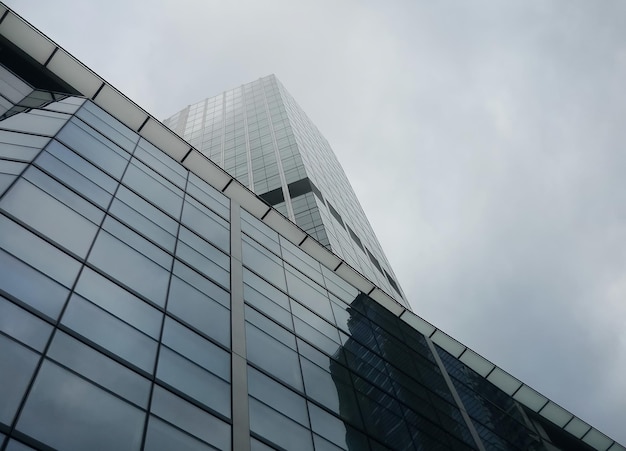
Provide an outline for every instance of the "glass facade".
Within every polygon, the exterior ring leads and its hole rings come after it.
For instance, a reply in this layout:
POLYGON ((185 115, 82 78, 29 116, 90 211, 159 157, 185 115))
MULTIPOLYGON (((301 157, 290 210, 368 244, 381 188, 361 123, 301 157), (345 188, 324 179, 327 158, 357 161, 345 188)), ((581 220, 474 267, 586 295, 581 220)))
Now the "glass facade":
POLYGON ((327 141, 274 75, 270 75, 189 106, 163 122, 247 187, 299 226, 308 234, 339 256, 406 307, 410 308, 380 245, 341 166, 327 141))
MULTIPOLYGON (((0 450, 353 450, 625 450, 620 445, 523 385, 489 363, 484 371, 479 357, 433 328, 426 333, 417 317, 399 305, 377 301, 333 268, 269 225, 224 188, 220 190, 185 166, 97 105, 56 82, 52 91, 53 76, 33 61, 21 66, 2 60, 0 95, 5 109, 0 125, 0 450), (50 94, 45 101, 14 109, 25 97, 42 90, 50 94), (18 67, 39 69, 34 85, 18 67)), ((11 58, 29 58, 17 53, 11 58)))

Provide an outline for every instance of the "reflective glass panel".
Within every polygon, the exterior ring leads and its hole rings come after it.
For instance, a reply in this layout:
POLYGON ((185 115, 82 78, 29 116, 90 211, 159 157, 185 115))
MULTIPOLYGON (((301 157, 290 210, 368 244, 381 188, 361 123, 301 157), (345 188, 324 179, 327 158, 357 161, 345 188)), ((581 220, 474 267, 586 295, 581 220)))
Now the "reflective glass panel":
POLYGON ((0 404, 0 422, 10 425, 13 420, 14 416, 32 376, 40 356, 36 353, 8 338, 0 334, 0 355, 2 359, 2 369, 0 372, 0 404))
POLYGON ((94 238, 97 230, 97 226, 64 204, 27 181, 20 179, 4 197, 0 203, 0 207, 25 223, 81 257, 85 257, 94 238))
POLYGON ((39 318, 14 304, 3 297, 0 297, 0 331, 12 336, 27 345, 41 352, 45 346, 52 330, 52 326, 39 318))
MULTIPOLYGON (((208 287, 211 291, 204 289, 206 287, 200 287, 196 288, 178 277, 172 277, 168 304, 167 308, 169 312, 200 331, 217 340, 230 348, 230 311, 205 293, 213 294, 212 291, 219 290, 216 286, 212 287, 208 287)), ((211 284, 207 279, 206 284, 211 284)))
POLYGON ((122 283, 159 305, 163 307, 168 283, 168 271, 145 256, 105 231, 101 231, 98 235, 88 260, 122 283))
POLYGON ((231 450, 231 426, 224 422, 168 391, 156 385, 154 389, 152 403, 151 407, 154 414, 171 423, 181 429, 211 444, 221 450, 231 450))
POLYGON ((166 347, 162 346, 159 355, 159 361, 156 374, 158 379, 172 387, 190 396, 194 399, 227 417, 230 417, 230 402, 231 396, 229 384, 182 356, 166 347))
POLYGON ((70 368, 104 387, 145 408, 148 401, 150 386, 149 381, 126 367, 118 363, 83 343, 58 330, 49 349, 47 356, 70 368))
POLYGON ((303 388, 298 357, 296 352, 276 339, 249 323, 246 323, 246 341, 248 360, 257 365, 286 383, 300 390, 303 388))
POLYGON ((0 214, 0 247, 6 250, 27 263, 40 270, 55 280, 69 287, 73 284, 80 267, 80 263, 50 244, 4 216, 0 214))
POLYGON ((253 398, 249 398, 250 420, 250 429, 284 449, 294 450, 313 451, 313 447, 312 438, 310 430, 295 422, 257 400, 253 398))
POLYGON ((29 305, 53 319, 57 319, 69 292, 66 288, 7 253, 0 249, 0 286, 3 291, 17 298, 21 301, 29 305))
POLYGON ((170 348, 227 381, 230 381, 230 353, 224 350, 178 322, 166 316, 163 333, 162 342, 170 348))
POLYGON ((145 415, 142 411, 49 361, 45 361, 39 372, 18 422, 17 429, 57 449, 82 451, 92 449, 138 450, 140 446, 145 415))
POLYGON ((122 175, 126 166, 129 155, 113 143, 85 124, 75 118, 67 124, 55 137, 61 141, 73 150, 114 177, 119 179, 122 175))
POLYGON ((76 287, 75 291, 92 302, 155 339, 159 339, 162 317, 162 313, 129 292, 89 268, 85 268, 82 272, 76 287))

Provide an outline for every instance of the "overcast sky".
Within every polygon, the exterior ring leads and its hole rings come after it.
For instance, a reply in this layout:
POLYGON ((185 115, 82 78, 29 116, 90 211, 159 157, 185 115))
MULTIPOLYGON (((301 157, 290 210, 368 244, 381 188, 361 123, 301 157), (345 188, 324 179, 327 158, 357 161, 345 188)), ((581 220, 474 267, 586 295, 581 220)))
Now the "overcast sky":
POLYGON ((274 72, 328 139, 345 169, 415 312, 618 441, 626 443, 626 142, 626 2, 618 0, 335 1, 128 1, 12 0, 7 4, 160 120, 194 102, 274 72))

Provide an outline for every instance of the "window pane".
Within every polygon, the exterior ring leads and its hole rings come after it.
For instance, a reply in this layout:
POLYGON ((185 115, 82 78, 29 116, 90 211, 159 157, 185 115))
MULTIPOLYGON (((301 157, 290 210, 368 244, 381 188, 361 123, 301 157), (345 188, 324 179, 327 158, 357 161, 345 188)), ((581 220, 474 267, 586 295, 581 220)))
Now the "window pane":
POLYGON ((304 274, 322 285, 324 282, 319 262, 318 262, 296 246, 285 239, 281 237, 280 239, 282 250, 282 254, 284 259, 304 274))
POLYGON ((54 197, 78 213, 96 224, 100 223, 104 215, 104 212, 65 186, 32 165, 24 174, 24 178, 28 180, 48 194, 54 197))
POLYGON ((249 268, 275 285, 286 291, 285 275, 281 260, 276 256, 253 241, 244 236, 242 244, 242 251, 243 263, 249 268))
POLYGON ((163 250, 143 236, 115 219, 111 216, 107 216, 104 221, 102 227, 106 231, 129 246, 147 257, 165 269, 170 270, 172 262, 171 254, 163 250))
POLYGON ((226 346, 230 347, 230 312, 228 309, 216 302, 204 292, 200 291, 181 279, 174 276, 171 281, 170 292, 167 309, 170 312, 193 327, 215 339, 226 346))
POLYGON ((166 390, 158 386, 154 386, 152 405, 152 412, 167 421, 197 437, 211 444, 221 450, 231 450, 231 426, 224 422, 166 390))
POLYGON ((170 348, 227 381, 230 381, 230 353, 217 346, 181 324, 173 319, 166 317, 163 333, 162 342, 170 348))
POLYGON ((128 325, 122 322, 93 304, 74 294, 62 318, 62 323, 70 327, 84 337, 110 351, 149 373, 153 373, 157 345, 155 341, 128 325))
POLYGON ((117 179, 121 178, 127 163, 129 155, 103 136, 80 121, 75 119, 66 125, 56 137, 73 150, 117 179))
POLYGON ((348 434, 344 422, 320 408, 311 403, 308 404, 312 429, 316 433, 340 446, 344 449, 349 449, 349 445, 347 442, 348 434))
MULTIPOLYGON (((83 196, 93 201, 99 206, 103 208, 107 208, 113 191, 117 183, 114 179, 110 177, 60 144, 53 142, 49 148, 50 151, 52 144, 56 144, 59 148, 63 148, 68 155, 73 155, 73 159, 77 160, 72 164, 62 160, 57 156, 53 156, 47 151, 43 152, 35 161, 36 165, 78 192, 83 196)), ((28 169, 27 174, 31 171, 28 169)))
POLYGON ((249 235, 269 249, 278 255, 280 252, 280 248, 278 236, 276 232, 244 210, 241 210, 241 227, 242 231, 249 235))
POLYGON ((287 416, 308 428, 308 418, 305 400, 299 395, 252 367, 248 367, 248 385, 249 395, 254 397, 287 416))
POLYGON ((76 115, 84 120, 96 129, 101 131, 105 135, 117 143, 122 147, 129 151, 133 150, 138 139, 138 135, 132 131, 127 127, 90 101, 86 101, 76 115))
POLYGON ((4 192, 10 185, 16 177, 17 176, 0 173, 0 194, 1 196, 4 192))
POLYGON ((149 381, 133 371, 109 358, 99 352, 62 332, 58 331, 55 335, 48 352, 47 356, 70 368, 106 388, 145 408, 148 401, 150 385, 149 381))
POLYGON ((53 319, 57 319, 69 292, 66 288, 7 253, 0 250, 0 286, 3 291, 17 298, 21 301, 33 307, 53 319))
POLYGON ((334 320, 329 298, 322 288, 306 277, 292 270, 286 271, 288 289, 290 296, 294 298, 307 307, 332 323, 334 323, 334 320))
POLYGON ((189 435, 173 427, 167 423, 153 416, 150 416, 148 426, 144 451, 203 451, 201 450, 211 451, 215 449, 189 435))
POLYGON ((161 174, 169 180, 176 184, 179 188, 184 189, 185 187, 188 171, 179 163, 167 155, 162 151, 142 138, 134 152, 133 156, 141 160, 153 169, 161 174))
POLYGON ((274 338, 249 323, 246 323, 246 341, 248 357, 249 361, 257 365, 286 383, 298 389, 303 388, 297 353, 274 338))
MULTIPOLYGON (((290 330, 293 330, 292 319, 291 313, 273 301, 274 298, 269 298, 259 293, 259 292, 245 284, 244 285, 244 299, 246 303, 253 306, 282 325, 290 330)), ((286 300, 286 295, 281 293, 284 296, 286 300)))
POLYGON ((0 422, 9 425, 12 423, 14 416, 32 376, 39 359, 39 355, 14 341, 0 334, 0 355, 2 359, 2 369, 0 372, 0 404, 0 422))
POLYGON ((21 174, 24 169, 26 168, 27 164, 25 163, 11 161, 0 159, 0 173, 4 174, 17 175, 21 174))
POLYGON ((146 199, 156 205, 175 218, 179 218, 182 201, 182 191, 174 185, 161 177, 138 160, 133 160, 124 174, 123 183, 138 193, 146 199))
POLYGON ((162 346, 159 355, 159 360, 157 374, 158 379, 190 396, 194 399, 227 417, 230 417, 230 406, 231 392, 229 384, 185 358, 167 348, 162 346))
POLYGON ((25 180, 21 178, 5 196, 0 203, 0 207, 25 223, 81 257, 85 257, 94 238, 97 230, 97 226, 67 206, 25 180))
POLYGON ((184 205, 182 219, 182 223, 201 236, 219 248, 227 252, 229 251, 230 236, 228 228, 228 223, 211 211, 193 199, 189 198, 184 205))
POLYGON ((191 231, 182 226, 179 233, 179 241, 176 250, 176 255, 199 271, 222 285, 226 287, 230 287, 230 261, 229 257, 191 231))
POLYGON ((340 365, 331 363, 330 366, 331 373, 326 371, 302 357, 301 361, 306 393, 308 397, 322 404, 336 413, 347 416, 358 424, 359 413, 354 391, 349 383, 349 375, 346 374, 347 370, 340 365), (348 383, 341 382, 347 380, 348 383))
POLYGON ((27 345, 41 352, 46 345, 52 329, 51 325, 14 304, 3 297, 0 297, 0 331, 12 336, 27 345))
POLYGON ((189 183, 187 187, 187 192, 193 196, 198 200, 228 220, 229 214, 230 200, 224 195, 194 174, 190 172, 189 183))
POLYGON ((286 310, 290 309, 289 301, 286 295, 281 291, 277 289, 266 281, 252 272, 244 268, 243 275, 244 283, 248 285, 257 292, 286 310))
POLYGON ((116 216, 135 230, 171 252, 173 252, 176 240, 175 236, 177 229, 177 223, 172 219, 150 204, 138 196, 132 193, 122 186, 118 192, 109 210, 111 214, 116 216))
POLYGON ((89 449, 137 450, 140 446, 145 415, 142 411, 71 373, 48 361, 44 361, 17 425, 17 429, 56 449, 83 451, 89 449))
POLYGON ((65 114, 49 112, 34 109, 29 112, 23 112, 10 117, 3 120, 2 125, 4 129, 49 136, 54 136, 64 124, 68 120, 69 116, 65 114))
POLYGON ((250 439, 251 451, 274 451, 276 448, 271 447, 260 441, 252 437, 250 439))

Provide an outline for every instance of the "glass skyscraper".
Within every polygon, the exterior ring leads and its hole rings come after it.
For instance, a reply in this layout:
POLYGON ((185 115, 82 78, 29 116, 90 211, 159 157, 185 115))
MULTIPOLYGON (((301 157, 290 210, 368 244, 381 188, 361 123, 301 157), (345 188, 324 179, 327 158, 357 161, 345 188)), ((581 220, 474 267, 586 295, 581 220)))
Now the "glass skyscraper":
POLYGON ((237 129, 238 113, 233 115, 234 150, 240 137, 247 152, 227 151, 228 120, 213 150, 214 131, 181 138, 0 3, 0 450, 373 450, 626 450, 619 444, 408 310, 399 295, 348 258, 334 225, 306 232, 307 222, 298 222, 300 192, 311 194, 322 219, 330 203, 371 253, 378 252, 359 219, 331 190, 343 186, 320 165, 306 162, 330 153, 330 149, 313 149, 321 138, 301 112, 289 112, 283 120, 294 162, 293 172, 282 157, 274 114, 296 106, 272 76, 242 87, 242 103, 246 86, 259 98, 271 91, 280 93, 283 107, 269 101, 258 119, 271 118, 272 146, 255 153, 252 120, 246 105, 243 136, 237 129), (259 174, 253 156, 268 154, 268 170, 259 174), (235 179, 210 160, 207 155, 235 174, 235 179), (292 191, 289 184, 307 179, 298 190, 292 191), (281 195, 261 196, 280 188, 281 195), (301 114, 302 125, 291 124, 301 114))
POLYGON ((409 308, 387 259, 341 166, 327 141, 274 75, 270 75, 187 107, 164 122, 201 152, 299 226, 308 234, 327 247, 405 306, 409 308))

